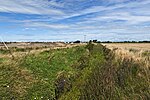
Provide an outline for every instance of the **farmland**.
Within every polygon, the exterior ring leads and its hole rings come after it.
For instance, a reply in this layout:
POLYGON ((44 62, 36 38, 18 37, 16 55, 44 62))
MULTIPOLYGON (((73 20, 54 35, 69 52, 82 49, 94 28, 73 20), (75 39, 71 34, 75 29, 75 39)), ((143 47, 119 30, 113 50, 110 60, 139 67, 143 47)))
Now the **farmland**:
MULTIPOLYGON (((137 61, 137 60, 132 59, 131 60, 132 56, 125 56, 124 54, 131 55, 121 49, 119 49, 119 45, 112 48, 107 46, 112 44, 107 44, 106 47, 100 44, 94 44, 90 42, 86 44, 64 44, 60 46, 54 46, 50 47, 49 44, 47 47, 43 46, 37 49, 32 46, 31 50, 26 47, 22 49, 12 46, 10 51, 3 49, 1 49, 0 54, 0 99, 5 100, 12 100, 10 99, 19 100, 31 100, 35 99, 40 100, 93 100, 105 100, 110 99, 114 100, 119 99, 119 100, 134 99, 143 99, 148 100, 150 97, 150 80, 149 57, 149 53, 143 54, 140 59, 147 58, 147 59, 137 61), (123 56, 118 56, 117 54, 121 55, 121 52, 123 56), (118 53, 116 52, 121 51, 118 53)), ((132 46, 126 50, 135 55, 139 53, 135 51, 138 46, 136 43, 136 48, 132 48, 132 46)), ((145 49, 138 47, 141 49, 148 52, 148 47, 145 46, 145 49)))
POLYGON ((131 49, 144 50, 150 50, 150 43, 106 43, 103 45, 105 45, 109 48, 118 48, 127 49, 131 49))
POLYGON ((112 50, 114 50, 114 51, 117 55, 122 57, 133 58, 135 60, 140 61, 144 61, 146 64, 147 62, 148 68, 150 64, 150 43, 105 43, 107 44, 103 44, 103 45, 112 50))

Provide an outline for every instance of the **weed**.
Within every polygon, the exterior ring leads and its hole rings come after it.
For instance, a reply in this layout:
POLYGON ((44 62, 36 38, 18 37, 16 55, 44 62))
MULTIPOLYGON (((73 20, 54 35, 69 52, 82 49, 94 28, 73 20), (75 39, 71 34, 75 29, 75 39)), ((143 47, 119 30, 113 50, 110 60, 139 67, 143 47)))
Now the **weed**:
POLYGON ((1 49, 0 50, 0 54, 9 54, 11 52, 9 50, 1 49))
POLYGON ((129 52, 133 52, 134 53, 139 52, 139 50, 131 48, 130 47, 129 52))
POLYGON ((146 50, 148 51, 144 51, 142 54, 142 56, 147 56, 148 57, 149 56, 150 58, 150 51, 146 50))

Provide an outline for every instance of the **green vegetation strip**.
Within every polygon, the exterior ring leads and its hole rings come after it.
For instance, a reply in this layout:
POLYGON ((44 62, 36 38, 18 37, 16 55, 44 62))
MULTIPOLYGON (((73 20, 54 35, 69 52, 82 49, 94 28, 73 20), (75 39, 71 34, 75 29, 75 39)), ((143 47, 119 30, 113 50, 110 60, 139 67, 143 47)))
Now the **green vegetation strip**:
POLYGON ((38 54, 30 54, 16 60, 10 60, 9 63, 1 64, 0 67, 0 100, 9 100, 13 99, 18 100, 31 100, 35 99, 40 100, 96 100, 106 100, 113 99, 111 100, 138 99, 149 99, 150 90, 149 87, 149 80, 150 76, 149 69, 144 67, 144 65, 142 62, 138 62, 138 63, 131 59, 116 60, 112 51, 111 51, 100 44, 95 45, 90 42, 87 46, 82 46, 70 48, 44 51, 38 54))

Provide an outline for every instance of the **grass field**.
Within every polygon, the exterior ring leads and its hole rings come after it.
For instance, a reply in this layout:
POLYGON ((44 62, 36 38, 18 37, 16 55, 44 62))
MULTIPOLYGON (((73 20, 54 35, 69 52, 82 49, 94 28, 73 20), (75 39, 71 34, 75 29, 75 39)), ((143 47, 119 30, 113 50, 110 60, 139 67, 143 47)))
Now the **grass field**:
POLYGON ((102 45, 105 45, 109 48, 118 48, 127 49, 131 49, 144 50, 150 50, 150 43, 105 43, 102 45))
MULTIPOLYGON (((142 60, 143 58, 143 60, 148 59, 150 59, 150 43, 107 43, 103 44, 103 45, 112 50, 116 50, 116 54, 117 52, 119 56, 123 55, 124 56, 131 57, 138 60, 142 60)), ((150 65, 150 60, 149 63, 150 65)))
POLYGON ((22 56, 22 58, 18 58, 16 55, 16 58, 13 60, 9 58, 5 59, 6 58, 1 58, 1 65, 0 69, 1 75, 1 90, 0 97, 5 97, 9 99, 14 98, 28 98, 32 99, 42 97, 46 97, 50 95, 51 96, 50 98, 54 96, 54 88, 53 84, 58 72, 64 71, 72 73, 74 73, 74 71, 71 67, 71 65, 79 59, 82 54, 84 54, 85 50, 84 47, 75 47, 73 48, 67 49, 47 50, 46 50, 35 55, 34 53, 32 54, 22 56))
MULTIPOLYGON (((125 57, 121 58, 115 54, 116 50, 111 50, 107 48, 100 44, 95 44, 89 43, 86 45, 81 45, 73 47, 58 48, 52 49, 48 48, 44 49, 32 50, 16 50, 17 48, 11 51, 14 57, 11 56, 9 51, 5 50, 0 50, 0 100, 35 100, 33 99, 42 100, 110 100, 135 100, 139 99, 148 100, 150 99, 150 67, 144 67, 150 65, 141 60, 137 62, 136 60, 125 57)), ((148 54, 144 54, 147 56, 148 54)))

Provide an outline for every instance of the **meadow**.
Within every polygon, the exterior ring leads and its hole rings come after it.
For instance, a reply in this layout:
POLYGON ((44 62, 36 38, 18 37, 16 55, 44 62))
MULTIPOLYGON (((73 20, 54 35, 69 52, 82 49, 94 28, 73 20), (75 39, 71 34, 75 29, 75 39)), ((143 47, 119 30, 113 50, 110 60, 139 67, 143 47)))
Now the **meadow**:
MULTIPOLYGON (((72 47, 55 48, 36 49, 39 51, 28 49, 23 49, 13 48, 9 51, 10 50, 1 49, 0 52, 0 100, 53 100, 139 100, 150 100, 150 68, 149 51, 142 53, 144 60, 137 61, 134 57, 128 56, 127 57, 122 53, 117 53, 118 48, 114 49, 107 48, 100 43, 94 44, 90 42, 85 45, 76 45, 72 47)), ((130 52, 135 52, 134 50, 130 50, 130 52)))

